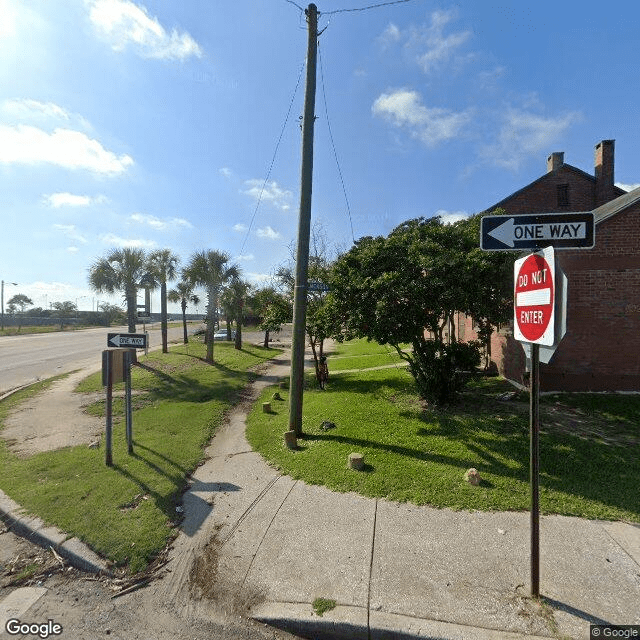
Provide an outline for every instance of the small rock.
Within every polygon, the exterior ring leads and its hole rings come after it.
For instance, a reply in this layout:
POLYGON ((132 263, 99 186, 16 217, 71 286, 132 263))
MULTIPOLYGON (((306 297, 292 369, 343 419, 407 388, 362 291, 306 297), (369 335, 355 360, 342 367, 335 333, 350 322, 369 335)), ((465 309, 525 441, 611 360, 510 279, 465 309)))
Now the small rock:
POLYGON ((348 467, 355 470, 359 470, 359 471, 364 469, 364 455, 360 453, 351 453, 348 457, 348 467))
POLYGON ((320 429, 323 431, 327 431, 331 429, 335 429, 336 425, 332 422, 328 421, 323 421, 321 425, 320 424, 320 429))
POLYGON ((478 486, 481 481, 481 477, 478 471, 474 468, 469 468, 465 474, 465 480, 474 486, 478 486))

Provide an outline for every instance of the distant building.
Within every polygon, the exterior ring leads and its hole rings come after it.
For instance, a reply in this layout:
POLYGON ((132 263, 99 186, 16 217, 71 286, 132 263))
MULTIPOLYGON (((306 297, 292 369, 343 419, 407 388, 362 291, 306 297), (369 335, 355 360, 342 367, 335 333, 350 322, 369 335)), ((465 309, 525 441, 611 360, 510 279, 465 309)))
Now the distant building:
MULTIPOLYGON (((486 210, 503 209, 509 214, 593 211, 596 220, 594 249, 557 250, 557 258, 568 279, 567 332, 548 365, 540 364, 540 382, 542 390, 591 391, 640 391, 640 188, 628 193, 614 185, 614 140, 604 140, 596 145, 594 176, 564 162, 564 153, 553 153, 548 157, 546 174, 486 210)), ((525 358, 522 346, 512 338, 512 326, 498 328, 493 335, 487 354, 506 378, 520 382, 525 369, 525 358)), ((473 320, 460 314, 457 318, 457 335, 464 340, 476 339, 473 320)))

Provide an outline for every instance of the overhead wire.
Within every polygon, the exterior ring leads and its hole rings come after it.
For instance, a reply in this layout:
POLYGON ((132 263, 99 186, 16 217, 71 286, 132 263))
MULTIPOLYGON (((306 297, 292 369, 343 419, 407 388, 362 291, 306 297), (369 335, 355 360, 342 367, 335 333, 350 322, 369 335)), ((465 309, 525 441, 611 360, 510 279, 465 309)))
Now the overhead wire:
POLYGON ((289 105, 284 122, 281 129, 275 148, 267 174, 261 188, 254 212, 252 217, 239 253, 242 254, 252 228, 257 213, 262 200, 263 195, 274 165, 276 157, 284 132, 288 123, 291 112, 295 99, 303 72, 306 65, 306 61, 301 64, 296 84, 289 105))
POLYGON ((328 111, 325 85, 322 52, 321 47, 318 45, 321 81, 326 120, 329 136, 341 183, 344 196, 349 219, 353 243, 355 243, 355 237, 350 207, 343 175, 337 153, 332 132, 328 111))
POLYGON ((359 12, 382 7, 404 3, 412 1, 413 0, 394 0, 392 1, 386 2, 368 6, 359 8, 345 9, 341 9, 330 11, 323 11, 321 15, 331 15, 339 13, 352 12, 359 12))

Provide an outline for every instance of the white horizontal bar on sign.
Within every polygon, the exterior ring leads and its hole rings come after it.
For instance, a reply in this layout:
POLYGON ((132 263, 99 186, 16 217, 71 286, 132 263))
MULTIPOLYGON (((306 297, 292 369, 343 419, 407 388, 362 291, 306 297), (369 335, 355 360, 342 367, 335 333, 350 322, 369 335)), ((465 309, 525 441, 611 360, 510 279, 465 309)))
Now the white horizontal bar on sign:
POLYGON ((550 304, 551 300, 551 288, 544 288, 528 291, 518 292, 516 296, 516 307, 538 306, 550 304))

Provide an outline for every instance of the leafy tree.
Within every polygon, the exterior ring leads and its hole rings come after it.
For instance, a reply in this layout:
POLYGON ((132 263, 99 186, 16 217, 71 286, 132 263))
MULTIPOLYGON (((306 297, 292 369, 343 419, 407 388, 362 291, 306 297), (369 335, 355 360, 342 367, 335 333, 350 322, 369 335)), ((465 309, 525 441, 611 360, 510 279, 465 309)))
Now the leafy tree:
POLYGON ((113 324, 122 324, 126 319, 126 315, 121 307, 108 303, 100 303, 98 307, 102 313, 105 319, 105 325, 110 326, 113 324))
POLYGON ((160 284, 161 292, 161 323, 162 349, 163 353, 168 353, 168 336, 167 313, 167 282, 175 279, 177 275, 177 269, 180 259, 168 249, 161 249, 151 253, 149 257, 149 271, 153 278, 160 284))
POLYGON ((242 348, 242 328, 245 303, 251 287, 249 283, 239 278, 232 278, 222 297, 224 301, 223 306, 229 310, 230 315, 236 326, 235 339, 235 348, 239 350, 242 348))
MULTIPOLYGON (((316 377, 320 382, 320 369, 319 364, 324 352, 324 341, 340 331, 340 324, 333 305, 333 299, 324 291, 316 291, 308 290, 305 326, 305 332, 313 353, 316 377)), ((332 253, 329 247, 324 229, 316 224, 311 231, 307 283, 316 283, 329 284, 332 279, 333 262, 330 257, 332 253)), ((294 263, 290 263, 280 267, 276 274, 276 279, 289 298, 293 301, 293 290, 295 283, 294 263)))
POLYGON ((252 304, 257 313, 260 318, 259 329, 265 332, 264 344, 264 348, 269 348, 270 332, 279 332, 283 324, 292 320, 292 304, 290 298, 279 292, 273 286, 269 286, 256 291, 252 297, 252 304))
POLYGON ((20 313, 24 314, 26 306, 33 304, 32 300, 27 296, 23 294, 15 294, 12 298, 8 300, 7 305, 12 305, 15 307, 20 309, 20 313))
POLYGON ((168 301, 175 303, 180 302, 182 311, 183 321, 183 334, 184 344, 188 344, 188 337, 186 315, 186 309, 189 303, 198 304, 201 299, 193 292, 194 286, 184 279, 178 283, 175 288, 168 292, 167 297, 168 301))
POLYGON ((70 301, 66 301, 62 302, 56 302, 52 303, 53 308, 56 312, 56 314, 60 319, 60 329, 63 330, 64 326, 65 319, 69 318, 77 313, 77 306, 74 302, 70 301))
POLYGON ((20 308, 20 315, 18 321, 18 331, 20 331, 22 322, 22 317, 24 314, 26 306, 33 304, 32 300, 27 296, 23 294, 17 294, 7 301, 7 312, 11 315, 16 314, 18 308, 20 308))
POLYGON ((453 321, 455 313, 460 312, 472 316, 485 326, 506 322, 512 311, 512 268, 514 257, 504 252, 483 252, 478 241, 479 219, 475 218, 447 225, 438 218, 410 220, 400 225, 387 237, 366 237, 359 240, 352 249, 338 258, 333 271, 331 299, 335 313, 343 324, 342 335, 366 337, 379 343, 392 345, 407 362, 422 395, 429 401, 439 404, 451 403, 464 383, 460 370, 479 364, 479 343, 457 343, 453 321), (445 329, 449 329, 449 338, 445 341, 445 329), (411 350, 401 347, 407 343, 411 345, 411 350))
POLYGON ((230 256, 226 253, 215 250, 202 251, 192 254, 188 264, 183 273, 183 277, 194 286, 201 286, 205 288, 207 295, 207 310, 206 333, 207 351, 206 358, 207 362, 213 363, 214 342, 213 337, 216 318, 218 312, 220 297, 225 286, 234 278, 240 278, 240 269, 235 265, 229 265, 230 256))
POLYGON ((112 249, 106 257, 100 258, 89 268, 89 286, 98 293, 107 293, 112 294, 118 291, 122 291, 126 302, 128 329, 130 333, 135 333, 137 302, 137 291, 140 281, 147 273, 147 258, 144 250, 132 248, 112 249))

